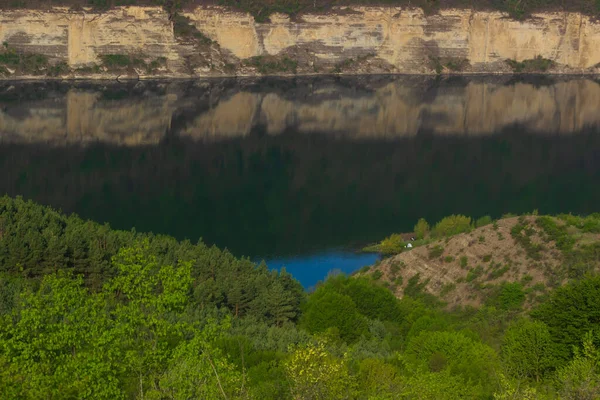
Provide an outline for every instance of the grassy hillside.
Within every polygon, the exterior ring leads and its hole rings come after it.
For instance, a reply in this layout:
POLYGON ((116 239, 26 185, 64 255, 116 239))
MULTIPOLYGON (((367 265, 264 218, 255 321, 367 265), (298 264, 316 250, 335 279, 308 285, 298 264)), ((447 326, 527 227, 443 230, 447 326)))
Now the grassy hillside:
POLYGON ((596 273, 600 267, 600 214, 583 218, 570 215, 550 216, 527 215, 519 217, 507 217, 494 222, 487 220, 485 225, 477 228, 464 216, 462 226, 457 225, 455 217, 444 219, 429 232, 421 233, 422 239, 414 243, 415 247, 411 249, 404 248, 405 243, 401 239, 393 246, 393 236, 374 248, 392 252, 405 250, 401 253, 385 259, 368 271, 362 271, 361 275, 369 274, 389 288, 398 296, 420 292, 438 297, 450 306, 467 305, 479 307, 483 304, 506 308, 530 307, 545 297, 549 290, 559 287, 572 279, 579 279, 590 273, 596 273), (443 224, 451 224, 461 233, 439 232, 443 224))
MULTIPOLYGON (((446 244, 461 238, 469 244, 471 233, 495 235, 507 231, 534 262, 546 262, 545 252, 560 252, 564 265, 553 264, 553 269, 572 281, 553 290, 530 311, 514 300, 516 290, 507 291, 506 302, 448 310, 410 278, 401 300, 373 279, 377 270, 368 277, 331 276, 310 295, 299 291, 299 286, 288 274, 271 272, 265 266, 238 259, 219 249, 179 242, 169 237, 118 231, 29 202, 4 197, 0 199, 0 399, 130 399, 323 400, 598 399, 600 392, 600 276, 579 276, 595 268, 597 259, 587 254, 597 247, 598 219, 528 217, 508 219, 471 232, 470 218, 461 217, 444 220, 430 231, 420 228, 422 246, 397 257, 428 250, 440 257, 437 238, 454 234, 446 244)), ((473 261, 480 255, 467 253, 473 261)))

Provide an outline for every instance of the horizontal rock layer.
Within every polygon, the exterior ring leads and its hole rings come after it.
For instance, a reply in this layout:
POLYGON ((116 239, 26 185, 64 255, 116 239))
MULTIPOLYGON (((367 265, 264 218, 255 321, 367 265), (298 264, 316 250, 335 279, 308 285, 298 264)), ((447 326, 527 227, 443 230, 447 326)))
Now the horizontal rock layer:
MULTIPOLYGON (((149 61, 165 57, 165 65, 152 71, 133 68, 124 74, 179 77, 231 75, 352 73, 437 73, 441 72, 484 73, 513 72, 506 60, 520 61, 541 57, 555 62, 550 72, 575 73, 598 72, 597 66, 600 61, 600 24, 589 17, 575 13, 551 13, 537 14, 525 21, 515 21, 503 13, 450 9, 435 15, 425 15, 422 10, 393 7, 366 7, 336 8, 325 14, 303 14, 292 20, 284 15, 274 14, 267 23, 257 23, 251 15, 216 6, 208 6, 181 13, 211 42, 179 37, 168 14, 159 7, 119 7, 101 13, 57 8, 49 10, 0 10, 0 41, 17 51, 47 55, 52 63, 64 60, 73 70, 63 76, 75 76, 91 74, 77 68, 101 64, 101 56, 108 54, 138 55, 149 61)), ((125 73, 100 67, 90 77, 107 77, 125 73)), ((27 77, 27 72, 15 71, 11 77, 27 77)))

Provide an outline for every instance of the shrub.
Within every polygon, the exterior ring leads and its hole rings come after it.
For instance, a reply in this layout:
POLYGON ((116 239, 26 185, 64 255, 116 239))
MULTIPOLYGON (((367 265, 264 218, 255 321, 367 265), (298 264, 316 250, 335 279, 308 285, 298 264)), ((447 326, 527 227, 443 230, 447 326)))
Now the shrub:
POLYGON ((511 235, 515 241, 523 247, 528 257, 534 260, 541 260, 541 250, 544 248, 538 244, 534 244, 531 240, 530 236, 532 236, 532 229, 523 222, 519 222, 515 224, 511 230, 511 235), (525 235, 522 233, 525 232, 525 235))
POLYGON ((445 283, 440 292, 440 296, 443 297, 445 296, 456 289, 456 284, 452 283, 447 283, 446 285, 445 283))
POLYGON ((275 73, 284 72, 296 73, 298 62, 286 56, 281 57, 267 56, 257 56, 245 61, 246 65, 252 66, 256 68, 261 74, 271 74, 275 73))
POLYGON ((479 277, 483 272, 483 267, 481 266, 477 266, 477 267, 469 271, 467 275, 466 280, 467 282, 471 282, 479 277))
POLYGON ((507 370, 514 376, 518 378, 525 376, 531 377, 539 381, 543 374, 552 367, 553 363, 551 355, 552 339, 547 326, 543 322, 524 319, 515 323, 509 327, 504 336, 502 346, 502 357, 507 370))
POLYGON ((428 255, 429 259, 432 259, 440 257, 443 253, 444 252, 444 248, 442 246, 438 245, 437 245, 430 249, 429 248, 429 253, 428 255))
POLYGON ((595 276, 557 288, 547 300, 531 313, 534 318, 543 321, 548 326, 554 341, 557 345, 556 356, 564 360, 570 358, 574 347, 578 345, 581 338, 589 331, 597 328, 600 321, 600 311, 598 307, 600 303, 600 276, 595 276))
POLYGON ((435 237, 446 237, 454 235, 465 232, 469 232, 472 228, 472 222, 471 218, 461 215, 453 215, 444 218, 436 224, 432 231, 432 235, 435 237))
POLYGON ((534 278, 530 275, 525 275, 521 278, 521 282, 524 286, 531 282, 533 279, 534 278))
POLYGON ((492 223, 492 218, 489 216, 484 216, 476 220, 475 225, 476 228, 482 227, 488 225, 492 223))
POLYGON ((461 268, 465 269, 467 267, 468 263, 468 258, 466 256, 462 256, 460 259, 460 264, 461 268))
POLYGON ((444 258, 444 262, 449 263, 453 262, 455 259, 455 258, 451 256, 447 256, 444 258))
POLYGON ((546 59, 540 56, 536 56, 535 58, 521 61, 522 62, 518 62, 514 60, 507 60, 507 62, 516 74, 517 73, 545 72, 549 69, 555 64, 552 60, 546 59))
POLYGON ((338 293, 331 288, 324 287, 317 290, 314 294, 310 296, 305 308, 301 321, 301 325, 311 333, 315 333, 324 332, 330 328, 334 328, 338 330, 340 337, 348 342, 354 342, 363 334, 367 334, 368 330, 368 326, 366 318, 360 314, 354 302, 349 296, 338 293))
POLYGON ((498 287, 495 292, 490 295, 486 301, 486 305, 493 306, 505 310, 514 310, 521 307, 525 299, 525 293, 521 283, 511 283, 505 282, 498 287))
POLYGON ((562 251, 568 251, 572 249, 575 243, 575 239, 568 233, 566 225, 558 225, 554 219, 550 217, 544 216, 536 219, 536 224, 541 227, 550 239, 556 242, 556 246, 562 251))
POLYGON ((415 237, 418 240, 424 239, 429 233, 430 228, 428 223, 425 219, 421 218, 414 227, 414 231, 415 237))
POLYGON ((379 280, 383 275, 383 274, 380 270, 376 270, 371 274, 371 278, 374 280, 379 280))
POLYGON ((505 266, 501 268, 491 272, 488 276, 489 279, 491 280, 496 279, 504 275, 510 268, 508 265, 505 265, 505 266))

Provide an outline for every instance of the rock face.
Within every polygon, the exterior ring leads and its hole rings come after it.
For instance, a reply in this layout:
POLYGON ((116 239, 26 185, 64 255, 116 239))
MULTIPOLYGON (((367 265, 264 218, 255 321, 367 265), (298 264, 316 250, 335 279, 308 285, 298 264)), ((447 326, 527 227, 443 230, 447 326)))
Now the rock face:
MULTIPOLYGON (((64 8, 45 10, 0 10, 0 41, 17 52, 47 55, 50 63, 66 62, 71 70, 60 74, 67 76, 91 74, 97 77, 124 75, 123 70, 115 71, 102 64, 102 54, 139 56, 149 63, 153 60, 161 59, 160 68, 146 69, 133 66, 125 72, 132 75, 177 77, 190 76, 319 74, 326 73, 393 73, 428 74, 444 72, 467 73, 509 73, 513 70, 506 60, 522 61, 542 57, 553 62, 549 72, 562 73, 588 73, 600 71, 600 24, 589 17, 575 13, 551 13, 537 14, 525 21, 516 21, 499 12, 476 12, 471 10, 449 9, 434 15, 425 15, 421 9, 390 7, 338 7, 325 14, 303 14, 292 20, 287 15, 273 14, 268 23, 257 23, 251 15, 216 6, 203 6, 180 14, 198 34, 194 40, 183 38, 167 13, 159 7, 117 7, 100 13, 91 10, 75 11, 64 8), (93 73, 83 68, 97 65, 93 73)), ((27 71, 18 71, 11 76, 27 77, 27 71)))

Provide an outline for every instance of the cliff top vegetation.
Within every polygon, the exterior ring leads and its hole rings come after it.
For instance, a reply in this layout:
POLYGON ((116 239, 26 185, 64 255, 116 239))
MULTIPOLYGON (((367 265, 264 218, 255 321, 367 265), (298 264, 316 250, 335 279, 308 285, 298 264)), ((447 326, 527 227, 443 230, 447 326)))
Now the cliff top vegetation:
POLYGON ((327 0, 49 0, 0 0, 0 9, 31 8, 47 8, 55 6, 69 6, 74 10, 78 10, 84 7, 90 7, 100 11, 121 6, 162 6, 173 16, 178 10, 191 8, 201 5, 218 5, 227 6, 252 14, 259 23, 267 21, 270 14, 277 12, 288 14, 292 16, 309 12, 325 12, 333 6, 358 5, 415 7, 421 8, 428 14, 434 14, 441 9, 456 8, 479 10, 492 10, 506 12, 512 17, 518 19, 524 19, 537 12, 578 12, 597 17, 600 13, 600 0, 446 0, 341 0, 337 1, 327 0))

